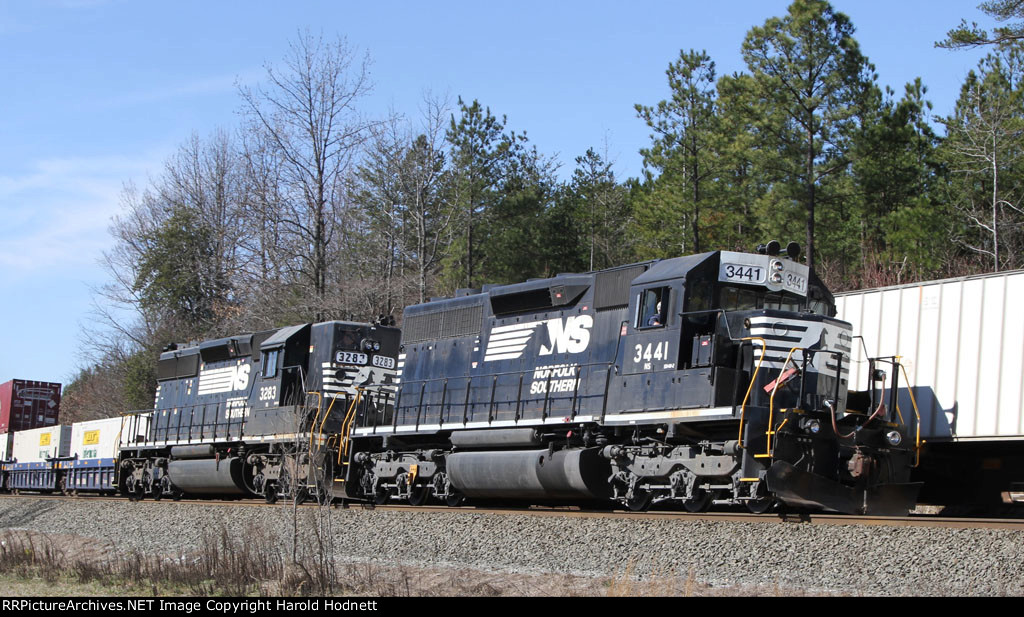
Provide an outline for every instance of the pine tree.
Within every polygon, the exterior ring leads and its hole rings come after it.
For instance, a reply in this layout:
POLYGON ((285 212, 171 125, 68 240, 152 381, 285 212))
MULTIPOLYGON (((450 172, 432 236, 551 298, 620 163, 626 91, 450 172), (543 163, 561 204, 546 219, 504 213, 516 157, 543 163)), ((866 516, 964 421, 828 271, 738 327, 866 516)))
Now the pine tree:
POLYGON ((462 285, 472 288, 480 279, 479 270, 487 255, 481 250, 480 232, 496 199, 503 172, 502 166, 516 139, 504 134, 505 117, 499 119, 492 115, 489 108, 483 108, 476 99, 468 106, 460 96, 458 103, 460 116, 458 120, 452 115, 446 138, 450 146, 453 178, 453 202, 459 213, 458 224, 451 238, 451 248, 444 264, 444 277, 447 285, 453 288, 462 285))
POLYGON ((700 252, 707 246, 702 216, 708 207, 710 187, 717 171, 720 143, 715 105, 715 64, 705 52, 680 52, 678 61, 670 64, 666 72, 672 97, 653 106, 635 105, 637 112, 653 131, 652 147, 641 150, 650 190, 636 204, 636 218, 639 231, 644 241, 644 253, 663 257, 700 252))
MULTIPOLYGON (((575 159, 576 167, 564 193, 564 198, 570 202, 571 217, 576 223, 576 240, 580 266, 590 270, 602 269, 632 260, 632 244, 626 231, 630 215, 627 189, 616 181, 612 163, 590 147, 585 154, 575 159)), ((563 233, 555 237, 564 237, 563 233)))
POLYGON ((944 227, 948 218, 942 202, 936 198, 935 182, 938 164, 935 155, 938 139, 927 120, 931 103, 924 99, 927 90, 918 79, 906 85, 903 97, 897 101, 892 98, 894 93, 887 89, 884 99, 867 107, 861 129, 855 137, 851 154, 853 162, 851 170, 857 189, 857 235, 861 258, 859 287, 901 283, 913 276, 937 273, 942 265, 938 262, 948 235, 944 227))
POLYGON ((829 181, 846 171, 848 164, 849 139, 858 126, 860 110, 873 80, 872 69, 853 38, 854 29, 848 18, 823 0, 795 0, 784 18, 772 18, 749 32, 743 44, 742 53, 753 78, 754 98, 761 104, 751 110, 759 138, 760 166, 772 173, 774 182, 771 191, 775 207, 786 209, 798 206, 803 210, 808 265, 814 266, 816 258, 816 218, 823 203, 839 201, 830 191, 829 181))
POLYGON ((972 48, 984 45, 999 45, 1024 39, 1024 0, 990 0, 980 4, 978 8, 999 22, 1007 22, 1011 20, 1019 20, 1002 27, 995 28, 991 36, 975 22, 969 24, 962 19, 960 25, 947 33, 947 39, 936 43, 936 47, 955 49, 972 48))

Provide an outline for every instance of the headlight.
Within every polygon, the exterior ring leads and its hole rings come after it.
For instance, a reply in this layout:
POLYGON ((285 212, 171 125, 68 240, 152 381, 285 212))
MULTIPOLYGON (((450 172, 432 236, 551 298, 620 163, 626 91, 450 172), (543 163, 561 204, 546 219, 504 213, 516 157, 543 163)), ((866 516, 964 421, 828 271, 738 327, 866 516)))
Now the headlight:
POLYGON ((811 434, 819 434, 821 426, 820 422, 816 419, 810 418, 803 418, 800 422, 800 427, 805 431, 811 434))
POLYGON ((900 433, 896 430, 892 430, 886 433, 886 438, 890 445, 894 446, 898 446, 902 441, 902 437, 900 433))
POLYGON ((777 284, 781 284, 783 279, 781 274, 779 272, 775 272, 771 274, 770 279, 771 282, 777 284))

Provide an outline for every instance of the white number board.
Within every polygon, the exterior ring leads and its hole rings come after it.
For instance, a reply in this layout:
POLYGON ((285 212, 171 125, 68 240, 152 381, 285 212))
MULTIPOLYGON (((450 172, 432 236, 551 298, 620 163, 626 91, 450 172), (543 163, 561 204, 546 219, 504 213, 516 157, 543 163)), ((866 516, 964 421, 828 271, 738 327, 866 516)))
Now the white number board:
POLYGON ((798 274, 791 272, 785 272, 783 275, 783 287, 789 291, 793 291, 802 295, 806 295, 807 289, 807 283, 806 278, 798 274))
POLYGON ((766 280, 766 271, 765 267, 740 264, 726 263, 721 264, 720 280, 724 281, 737 282, 756 284, 764 284, 766 280))
POLYGON ((772 291, 784 290, 806 297, 809 274, 807 266, 779 256, 768 256, 722 251, 719 273, 719 281, 723 282, 763 286, 772 291))
POLYGON ((380 368, 391 369, 395 367, 396 363, 395 359, 390 357, 377 355, 373 357, 372 362, 373 365, 380 368))
POLYGON ((347 364, 366 365, 368 361, 368 356, 364 353, 359 353, 342 351, 338 351, 336 354, 336 362, 340 364, 347 364))

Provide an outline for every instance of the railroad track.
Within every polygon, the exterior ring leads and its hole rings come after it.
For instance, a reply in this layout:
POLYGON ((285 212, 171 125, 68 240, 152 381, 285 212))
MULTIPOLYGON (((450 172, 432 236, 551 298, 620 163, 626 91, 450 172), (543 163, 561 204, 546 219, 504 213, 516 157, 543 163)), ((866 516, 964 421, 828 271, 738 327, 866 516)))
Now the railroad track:
MULTIPOLYGON (((332 507, 344 507, 392 512, 548 516, 591 518, 609 518, 631 520, 668 520, 749 523, 797 523, 821 525, 855 525, 878 526, 1024 530, 1024 518, 990 518, 952 517, 932 515, 912 515, 908 517, 887 517, 798 512, 755 514, 744 512, 718 512, 696 513, 665 511, 631 512, 620 510, 599 510, 576 507, 510 506, 466 506, 456 507, 434 506, 386 505, 378 506, 362 503, 336 503, 332 507)), ((258 507, 269 508, 288 507, 285 503, 269 504, 256 500, 182 499, 178 501, 167 499, 160 504, 187 504, 217 507, 258 507)), ((104 501, 125 502, 126 498, 115 496, 72 496, 57 494, 22 494, 18 495, 0 495, 0 499, 33 499, 99 502, 104 501)), ((317 504, 309 502, 299 506, 303 508, 316 508, 317 504)))

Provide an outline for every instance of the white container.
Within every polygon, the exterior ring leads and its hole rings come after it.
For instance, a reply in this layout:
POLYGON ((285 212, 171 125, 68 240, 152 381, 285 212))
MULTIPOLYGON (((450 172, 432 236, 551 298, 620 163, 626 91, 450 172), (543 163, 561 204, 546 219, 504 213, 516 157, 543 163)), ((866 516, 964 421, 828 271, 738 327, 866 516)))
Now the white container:
POLYGON ((2 433, 0 436, 0 461, 8 460, 9 453, 11 452, 13 445, 13 439, 14 433, 2 433))
POLYGON ((12 454, 18 463, 43 462, 49 458, 64 457, 69 456, 71 441, 71 427, 64 425, 54 426, 15 432, 14 436, 12 454))
POLYGON ((126 447, 132 444, 145 441, 147 435, 149 422, 152 414, 136 414, 123 416, 119 418, 122 421, 120 433, 120 447, 126 447))
MULTIPOLYGON (((922 417, 922 436, 932 440, 968 440, 1019 439, 1024 437, 1024 271, 1016 271, 836 294, 838 317, 854 324, 854 333, 862 335, 870 356, 901 355, 922 417)), ((859 340, 854 340, 851 390, 867 386, 867 364, 859 340)), ((900 409, 906 414, 911 409, 907 382, 901 373, 900 409)))
POLYGON ((120 417, 86 421, 72 424, 70 456, 80 459, 106 459, 115 458, 119 451, 119 444, 126 444, 129 437, 126 432, 128 428, 128 422, 120 417))

